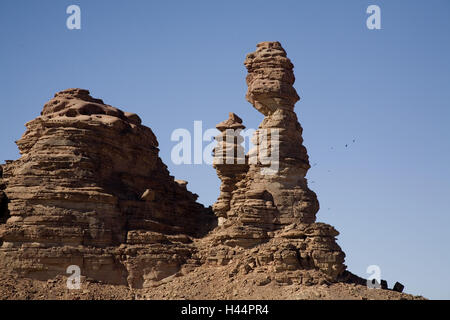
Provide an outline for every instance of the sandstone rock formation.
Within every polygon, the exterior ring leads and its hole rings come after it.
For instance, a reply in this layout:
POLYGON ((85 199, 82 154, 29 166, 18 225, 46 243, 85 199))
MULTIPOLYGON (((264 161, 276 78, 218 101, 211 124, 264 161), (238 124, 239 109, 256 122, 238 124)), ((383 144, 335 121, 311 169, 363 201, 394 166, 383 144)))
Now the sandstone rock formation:
POLYGON ((0 191, 0 223, 5 223, 8 217, 7 204, 7 199, 6 194, 2 191, 0 191))
MULTIPOLYGON (((252 247, 269 241, 274 249, 258 253, 262 260, 268 262, 275 262, 278 258, 287 270, 315 268, 321 270, 331 279, 335 279, 345 271, 344 254, 334 240, 338 233, 332 226, 315 222, 319 204, 315 193, 308 188, 305 176, 310 167, 306 149, 303 145, 302 130, 294 110, 294 104, 300 99, 293 85, 294 81, 293 66, 279 42, 264 42, 257 45, 257 51, 246 56, 245 65, 248 71, 247 81, 248 87, 246 98, 265 117, 255 134, 253 141, 256 147, 250 150, 245 165, 233 163, 215 166, 222 181, 221 195, 213 208, 217 216, 224 220, 220 227, 215 233, 215 241, 229 246, 252 247)), ((217 126, 220 131, 235 126, 243 128, 240 120, 234 116, 217 126)), ((214 156, 230 150, 237 147, 219 143, 214 156)))
POLYGON ((239 132, 246 127, 242 125, 242 121, 235 113, 230 113, 228 119, 218 124, 216 128, 222 133, 215 139, 219 142, 214 150, 214 157, 213 166, 217 171, 218 175, 222 182, 220 189, 220 195, 217 201, 212 207, 219 220, 219 226, 227 217, 227 213, 230 209, 230 203, 232 196, 232 192, 236 189, 236 185, 244 176, 248 169, 248 162, 244 154, 244 147, 241 145, 244 140, 239 132))
POLYGON ((178 271, 192 253, 187 246, 191 237, 200 237, 213 226, 215 219, 209 211, 196 202, 197 196, 187 191, 186 186, 176 182, 158 156, 158 143, 152 131, 141 124, 140 118, 135 114, 124 112, 90 96, 88 90, 70 89, 59 92, 44 107, 40 116, 26 124, 27 130, 17 143, 22 158, 4 165, 1 183, 5 192, 0 191, 0 205, 2 217, 6 217, 5 193, 9 199, 8 208, 9 219, 0 228, 0 237, 3 242, 0 252, 2 262, 24 275, 45 278, 64 273, 68 265, 74 264, 80 266, 84 274, 100 280, 115 283, 127 283, 134 286, 141 286, 146 281, 158 280, 178 271))
POLYGON ((344 254, 335 239, 338 233, 332 226, 316 221, 319 204, 315 193, 308 188, 306 175, 310 165, 294 105, 300 99, 294 87, 293 66, 279 42, 264 42, 257 45, 257 50, 246 57, 248 92, 246 98, 265 117, 253 138, 254 147, 246 156, 243 151, 241 131, 245 128, 240 118, 234 113, 217 125, 220 135, 216 137, 218 143, 214 151, 214 166, 221 181, 220 195, 212 210, 196 203, 197 196, 187 190, 187 182, 172 177, 158 155, 158 143, 151 129, 141 124, 141 119, 135 114, 124 112, 90 96, 88 90, 70 89, 59 92, 44 107, 40 116, 26 124, 27 130, 17 144, 21 154, 20 159, 8 162, 0 167, 0 267, 23 277, 46 279, 64 276, 69 265, 78 265, 84 277, 112 284, 125 284, 133 288, 161 286, 174 282, 177 288, 190 285, 183 280, 205 275, 202 281, 206 283, 217 270, 231 279, 253 279, 258 287, 270 283, 309 286, 347 280, 354 276, 345 270, 344 254))

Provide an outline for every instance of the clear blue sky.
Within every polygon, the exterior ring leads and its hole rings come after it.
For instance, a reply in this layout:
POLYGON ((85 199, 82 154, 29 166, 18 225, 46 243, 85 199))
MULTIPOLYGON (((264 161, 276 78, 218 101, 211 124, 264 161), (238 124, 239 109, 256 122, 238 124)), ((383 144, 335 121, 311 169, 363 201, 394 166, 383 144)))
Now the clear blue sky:
POLYGON ((449 0, 413 1, 344 0, 338 1, 126 1, 0 0, 0 161, 19 158, 15 142, 25 131, 24 123, 38 116, 44 103, 57 91, 73 87, 88 88, 94 97, 102 98, 106 103, 140 115, 144 124, 152 128, 159 140, 162 158, 176 178, 188 180, 190 190, 199 194, 199 200, 206 205, 212 205, 219 193, 219 182, 214 169, 207 165, 173 165, 169 155, 175 143, 170 140, 171 131, 178 128, 193 130, 193 120, 202 120, 204 129, 213 127, 232 111, 242 117, 247 127, 256 128, 263 118, 244 98, 246 93, 244 58, 260 41, 280 41, 295 65, 296 87, 302 99, 296 107, 313 168, 307 173, 311 188, 317 192, 321 206, 317 220, 333 224, 341 233, 337 240, 347 254, 346 260, 350 270, 364 277, 368 265, 377 264, 391 287, 395 281, 403 282, 407 292, 433 298, 450 298, 450 214, 450 18, 449 0), (371 3, 381 7, 381 30, 367 30, 366 25, 366 9, 371 3), (81 6, 82 30, 68 30, 66 9, 71 3, 81 6))

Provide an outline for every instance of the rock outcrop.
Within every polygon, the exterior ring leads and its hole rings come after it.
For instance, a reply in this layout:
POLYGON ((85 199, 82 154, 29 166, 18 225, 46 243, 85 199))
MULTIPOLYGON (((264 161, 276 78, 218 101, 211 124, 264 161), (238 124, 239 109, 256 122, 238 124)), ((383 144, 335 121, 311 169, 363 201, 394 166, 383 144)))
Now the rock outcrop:
POLYGON ((342 280, 345 273, 344 254, 335 241, 338 232, 330 225, 315 222, 319 204, 315 193, 309 189, 305 176, 310 167, 306 149, 303 145, 302 130, 293 107, 300 98, 293 86, 294 81, 293 66, 279 42, 262 42, 246 59, 248 92, 246 98, 265 117, 253 138, 254 148, 245 156, 241 131, 245 128, 240 118, 234 113, 217 125, 220 135, 216 137, 218 143, 214 151, 214 166, 221 181, 220 195, 212 210, 197 203, 197 196, 188 191, 186 181, 173 179, 159 157, 158 142, 151 129, 141 124, 141 120, 136 114, 124 112, 90 96, 88 90, 70 89, 59 92, 44 107, 40 116, 26 124, 27 130, 17 143, 22 157, 0 166, 0 267, 26 277, 45 279, 66 275, 66 268, 71 265, 79 266, 83 276, 111 284, 126 284, 133 288, 150 287, 171 281, 175 277, 185 275, 200 267, 222 266, 232 278, 237 274, 244 277, 251 272, 269 275, 279 283, 310 285, 323 282, 342 280))
MULTIPOLYGON (((246 56, 245 65, 248 71, 247 79, 248 89, 246 98, 265 117, 253 138, 254 148, 250 150, 245 164, 226 163, 216 167, 222 183, 221 194, 213 209, 223 221, 214 236, 216 242, 229 246, 252 247, 267 242, 272 244, 265 250, 260 250, 259 255, 263 261, 276 263, 277 257, 280 263, 285 265, 284 269, 289 270, 315 268, 321 270, 331 279, 336 279, 345 271, 344 254, 334 240, 338 233, 332 226, 315 222, 319 204, 315 193, 308 188, 306 174, 310 166, 306 149, 303 145, 302 130, 294 110, 295 103, 300 99, 293 85, 294 81, 293 66, 279 42, 264 42, 257 45, 257 51, 246 56), (271 249, 275 243, 276 250, 271 249)), ((218 125, 219 130, 238 125, 242 129, 241 121, 232 120, 238 118, 234 116, 218 125)), ((237 148, 226 144, 219 144, 214 155, 221 154, 220 149, 237 148)))
MULTIPOLYGON (((135 114, 124 112, 90 96, 88 90, 70 89, 58 93, 44 107, 40 116, 26 124, 27 130, 17 143, 22 158, 4 165, 1 183, 9 201, 7 208, 9 219, 1 227, 2 246, 0 251, 3 256, 1 260, 22 274, 44 278, 63 273, 69 264, 79 265, 85 275, 112 283, 127 283, 133 286, 142 286, 145 281, 158 280, 177 272, 188 259, 192 251, 188 244, 192 237, 202 236, 214 226, 215 219, 209 211, 196 202, 197 196, 187 191, 186 186, 175 181, 159 157, 158 143, 151 129, 142 125, 139 117, 135 114)), ((4 206, 4 193, 0 191, 0 209, 4 206)), ((4 217, 6 211, 1 209, 4 217)))

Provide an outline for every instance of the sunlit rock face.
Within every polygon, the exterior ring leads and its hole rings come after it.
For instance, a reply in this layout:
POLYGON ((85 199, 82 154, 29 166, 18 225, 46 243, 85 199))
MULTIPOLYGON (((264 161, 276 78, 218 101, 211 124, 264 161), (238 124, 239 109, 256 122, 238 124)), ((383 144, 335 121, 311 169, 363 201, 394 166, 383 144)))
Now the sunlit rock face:
POLYGON ((209 211, 196 202, 197 196, 175 181, 159 157, 158 143, 151 129, 141 124, 141 119, 135 114, 122 111, 90 96, 87 90, 69 89, 60 92, 44 106, 40 116, 26 124, 27 130, 17 143, 22 157, 4 166, 3 175, 4 192, 8 199, 9 219, 1 226, 2 250, 20 272, 45 277, 60 271, 73 262, 82 263, 85 273, 92 273, 101 278, 108 277, 113 281, 124 282, 133 269, 132 264, 143 259, 143 255, 124 259, 118 249, 128 252, 131 246, 147 245, 146 249, 156 253, 149 263, 170 265, 170 269, 176 269, 188 255, 188 250, 174 260, 179 248, 172 249, 167 236, 175 239, 181 235, 185 237, 199 237, 212 227, 215 219, 209 211), (159 252, 157 248, 162 243, 167 244, 168 250, 159 252))
MULTIPOLYGON (((257 50, 247 55, 244 63, 248 71, 247 80, 248 90, 245 98, 265 117, 253 138, 254 147, 245 158, 245 166, 239 163, 215 165, 218 175, 222 182, 220 196, 212 209, 221 220, 220 227, 215 234, 216 242, 231 246, 252 247, 262 243, 274 241, 282 248, 289 242, 292 257, 291 261, 295 268, 318 268, 332 277, 336 277, 345 270, 344 254, 334 240, 338 233, 332 226, 320 223, 315 223, 319 205, 316 194, 308 188, 306 174, 310 167, 307 151, 303 145, 302 128, 294 111, 294 105, 300 99, 294 87, 293 65, 279 42, 262 42, 257 45, 257 50)), ((235 127, 243 128, 242 120, 230 115, 229 119, 219 124, 218 128, 224 136, 226 130, 235 127)), ((219 144, 215 151, 215 158, 225 151, 216 152, 221 146, 224 151, 238 150, 241 139, 237 137, 235 146, 225 143, 219 144)), ((226 137, 221 137, 220 141, 226 141, 226 137)))

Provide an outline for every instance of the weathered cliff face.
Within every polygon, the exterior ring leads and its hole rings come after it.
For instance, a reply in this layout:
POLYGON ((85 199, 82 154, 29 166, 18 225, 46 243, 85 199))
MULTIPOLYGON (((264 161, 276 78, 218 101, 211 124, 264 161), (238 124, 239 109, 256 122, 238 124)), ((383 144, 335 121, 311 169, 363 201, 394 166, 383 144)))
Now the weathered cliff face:
MULTIPOLYGON (((3 167, 4 166, 0 165, 0 224, 5 223, 7 219, 9 214, 8 209, 8 200, 3 190, 4 190, 6 186, 5 185, 2 181, 3 173, 3 167)), ((1 241, 1 237, 0 240, 1 241)), ((1 246, 1 242, 0 243, 1 246)))
MULTIPOLYGON (((220 197, 213 208, 217 216, 221 219, 220 228, 214 232, 215 241, 229 246, 252 247, 265 242, 276 244, 276 250, 259 250, 262 260, 271 263, 276 262, 278 256, 281 264, 287 264, 284 269, 288 270, 318 268, 334 280, 345 270, 344 254, 334 240, 338 233, 332 226, 315 222, 319 204, 315 193, 309 189, 305 177, 310 166, 306 149, 303 145, 302 130, 294 110, 294 104, 300 99, 293 85, 295 78, 293 72, 293 65, 279 42, 264 42, 257 45, 256 52, 248 54, 245 63, 248 72, 247 79, 248 89, 246 98, 259 111, 266 116, 253 137, 254 148, 250 150, 245 165, 225 163, 216 168, 222 183, 220 197), (233 169, 239 171, 238 175, 230 175, 233 169)), ((216 155, 231 150, 228 144, 217 144, 216 155)), ((222 122, 218 127, 224 127, 222 122)), ((233 158, 231 153, 227 158, 233 158)), ((231 118, 227 122, 232 123, 231 118)))
POLYGON ((188 192, 185 185, 176 182, 158 156, 158 142, 150 129, 142 125, 139 117, 135 114, 124 112, 90 96, 88 90, 70 89, 58 93, 44 107, 40 116, 26 124, 27 130, 17 143, 22 158, 4 165, 3 172, 4 193, 8 196, 9 219, 1 227, 2 251, 15 269, 23 273, 45 278, 61 271, 71 264, 78 264, 85 274, 109 281, 130 283, 140 286, 145 279, 157 279, 161 277, 160 273, 172 273, 179 269, 192 252, 183 244, 190 241, 189 237, 203 236, 213 225, 215 220, 208 210, 196 202, 197 195, 188 192))

